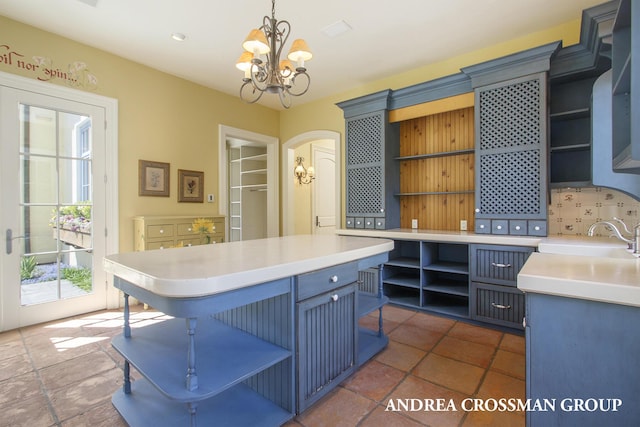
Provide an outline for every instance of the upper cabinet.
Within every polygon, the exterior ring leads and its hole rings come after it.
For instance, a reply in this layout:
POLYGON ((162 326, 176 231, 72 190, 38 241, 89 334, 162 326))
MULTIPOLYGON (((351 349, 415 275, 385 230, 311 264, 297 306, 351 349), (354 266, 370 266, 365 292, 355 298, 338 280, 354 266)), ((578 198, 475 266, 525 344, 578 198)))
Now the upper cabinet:
POLYGON ((616 171, 623 172, 640 173, 640 98, 637 93, 640 86, 640 56, 638 50, 640 46, 640 5, 630 0, 621 0, 613 27, 612 66, 613 147, 613 166, 616 171))
POLYGON ((459 73, 396 90, 387 90, 336 104, 344 111, 346 140, 346 227, 351 228, 408 228, 418 219, 418 229, 463 230, 465 224, 478 233, 547 236, 548 198, 550 187, 602 186, 620 190, 636 198, 640 197, 640 188, 635 177, 640 176, 640 96, 631 93, 640 84, 640 55, 635 54, 640 44, 640 5, 630 0, 614 0, 583 10, 579 43, 563 48, 558 41, 464 68, 459 73), (612 83, 607 82, 607 73, 612 76, 612 83))
POLYGON ((548 186, 547 179, 548 93, 548 73, 551 57, 556 53, 561 43, 557 42, 466 68, 462 71, 471 77, 476 96, 476 168, 475 232, 482 233, 543 236, 547 234, 547 202, 548 186))
POLYGON ((391 91, 383 91, 371 95, 337 104, 344 110, 346 134, 346 212, 347 216, 346 227, 353 228, 387 229, 399 227, 399 201, 395 195, 398 191, 398 167, 395 158, 398 154, 397 127, 390 124, 388 118, 388 104, 391 91))

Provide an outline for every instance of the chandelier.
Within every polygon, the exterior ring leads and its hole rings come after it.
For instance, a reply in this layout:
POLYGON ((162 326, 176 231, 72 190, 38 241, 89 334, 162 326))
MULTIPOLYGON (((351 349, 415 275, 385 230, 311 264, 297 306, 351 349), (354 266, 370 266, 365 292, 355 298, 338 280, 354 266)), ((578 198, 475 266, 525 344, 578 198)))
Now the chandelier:
POLYGON ((278 21, 275 17, 275 0, 272 0, 272 17, 264 16, 262 26, 258 29, 252 29, 242 45, 245 50, 237 62, 236 67, 244 72, 243 84, 240 89, 240 98, 247 103, 254 103, 259 100, 264 92, 278 94, 282 105, 286 108, 290 108, 292 96, 300 96, 306 93, 310 84, 310 78, 306 71, 305 62, 311 59, 312 55, 305 41, 299 38, 294 41, 286 59, 280 60, 281 54, 290 32, 290 25, 288 21, 278 21), (295 68, 292 62, 296 63, 295 68))

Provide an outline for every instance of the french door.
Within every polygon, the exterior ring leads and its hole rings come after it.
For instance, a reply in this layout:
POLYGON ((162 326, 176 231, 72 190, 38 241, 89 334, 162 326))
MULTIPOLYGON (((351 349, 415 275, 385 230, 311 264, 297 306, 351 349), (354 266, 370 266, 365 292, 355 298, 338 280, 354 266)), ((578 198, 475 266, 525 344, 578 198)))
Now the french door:
POLYGON ((107 308, 107 282, 101 264, 106 252, 106 174, 105 111, 103 107, 45 94, 0 85, 0 134, 2 209, 0 220, 4 242, 0 264, 1 314, 0 331, 107 308))

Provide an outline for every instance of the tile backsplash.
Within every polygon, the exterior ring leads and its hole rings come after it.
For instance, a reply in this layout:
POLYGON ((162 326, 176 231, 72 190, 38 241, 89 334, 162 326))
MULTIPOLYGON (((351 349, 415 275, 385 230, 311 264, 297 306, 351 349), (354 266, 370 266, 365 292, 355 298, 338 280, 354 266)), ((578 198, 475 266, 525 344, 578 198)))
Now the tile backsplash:
MULTIPOLYGON (((556 189, 552 190, 548 221, 548 235, 586 235, 590 225, 597 221, 604 220, 610 220, 614 217, 620 218, 630 228, 640 222, 640 201, 618 191, 603 187, 584 187, 586 188, 556 189)), ((609 234, 605 228, 599 227, 596 231, 596 235, 608 236, 609 234)))

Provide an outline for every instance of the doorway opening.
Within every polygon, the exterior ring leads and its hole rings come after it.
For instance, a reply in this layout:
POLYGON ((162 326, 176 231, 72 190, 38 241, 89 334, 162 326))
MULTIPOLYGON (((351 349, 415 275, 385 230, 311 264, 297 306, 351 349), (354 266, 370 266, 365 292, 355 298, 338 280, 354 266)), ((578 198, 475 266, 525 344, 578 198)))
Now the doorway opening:
POLYGON ((279 236, 278 169, 278 139, 272 137, 221 125, 219 131, 219 213, 226 216, 226 233, 228 241, 236 241, 279 236))
POLYGON ((324 227, 334 221, 333 229, 340 227, 342 199, 341 194, 342 183, 341 170, 341 154, 342 150, 340 133, 332 131, 312 131, 296 136, 283 144, 282 152, 283 208, 283 235, 306 234, 315 234, 327 232, 328 228, 324 227), (322 161, 327 159, 327 152, 333 155, 333 170, 334 176, 324 182, 329 185, 322 185, 323 178, 319 175, 323 168, 320 163, 314 180, 309 184, 299 184, 294 179, 293 171, 296 164, 297 154, 302 154, 305 159, 305 165, 311 165, 316 169, 315 161, 322 161), (321 209, 312 202, 315 199, 333 207, 333 215, 323 215, 321 209), (317 155, 321 152, 326 154, 317 155))

